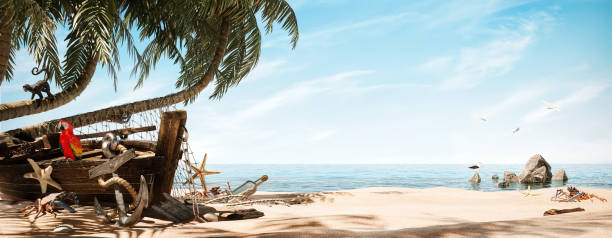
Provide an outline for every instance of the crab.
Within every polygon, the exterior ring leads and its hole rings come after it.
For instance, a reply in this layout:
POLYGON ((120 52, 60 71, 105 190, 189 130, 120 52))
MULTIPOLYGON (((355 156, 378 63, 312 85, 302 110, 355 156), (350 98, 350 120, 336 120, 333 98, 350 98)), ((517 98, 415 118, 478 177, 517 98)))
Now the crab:
POLYGON ((78 198, 74 192, 61 192, 59 193, 52 193, 42 198, 37 199, 34 204, 26 207, 21 211, 24 212, 24 216, 29 216, 31 213, 36 212, 34 219, 36 222, 36 219, 45 215, 48 213, 52 214, 56 217, 57 206, 62 207, 72 213, 77 212, 73 208, 69 206, 66 202, 70 201, 74 201, 76 206, 79 207, 79 202, 78 198))

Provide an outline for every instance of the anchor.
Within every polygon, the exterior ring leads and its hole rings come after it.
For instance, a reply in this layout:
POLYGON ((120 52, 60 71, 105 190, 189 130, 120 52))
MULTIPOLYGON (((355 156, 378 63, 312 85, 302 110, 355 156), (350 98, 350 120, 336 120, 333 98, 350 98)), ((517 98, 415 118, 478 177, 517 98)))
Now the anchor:
MULTIPOLYGON (((119 184, 114 184, 114 188, 117 205, 117 209, 118 219, 114 224, 123 227, 127 227, 132 226, 139 222, 142 218, 142 213, 144 208, 148 207, 149 199, 149 194, 147 186, 146 179, 141 174, 140 179, 140 186, 137 198, 136 197, 137 204, 131 216, 128 216, 125 205, 124 199, 122 194, 119 189, 120 188, 119 184)), ((97 197, 94 197, 94 203, 96 214, 103 219, 103 223, 112 223, 113 217, 106 214, 103 208, 98 201, 97 197)), ((113 172, 113 178, 119 178, 117 174, 113 172)))

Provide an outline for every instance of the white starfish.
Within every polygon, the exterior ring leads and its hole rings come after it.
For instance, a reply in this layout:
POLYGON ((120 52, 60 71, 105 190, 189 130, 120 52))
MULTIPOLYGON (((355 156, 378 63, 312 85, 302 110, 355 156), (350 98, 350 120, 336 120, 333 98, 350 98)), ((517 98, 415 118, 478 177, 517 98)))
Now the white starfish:
POLYGON ((62 187, 50 177, 53 169, 52 166, 49 166, 43 170, 38 166, 38 164, 31 159, 27 159, 34 171, 34 172, 24 174, 24 178, 28 178, 35 179, 39 181, 41 187, 41 191, 43 194, 46 193, 47 188, 47 184, 51 185, 55 187, 60 190, 62 190, 62 187))
POLYGON ((560 111, 560 107, 557 105, 550 103, 546 101, 543 101, 543 104, 544 102, 547 106, 546 109, 558 111, 560 111))

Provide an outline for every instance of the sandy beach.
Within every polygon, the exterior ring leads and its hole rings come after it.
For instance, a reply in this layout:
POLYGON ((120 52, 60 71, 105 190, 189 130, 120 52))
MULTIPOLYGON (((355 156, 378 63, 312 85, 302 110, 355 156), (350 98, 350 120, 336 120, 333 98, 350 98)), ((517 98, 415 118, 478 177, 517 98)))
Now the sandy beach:
MULTIPOLYGON (((265 213, 263 217, 246 220, 203 223, 172 224, 168 222, 150 218, 146 218, 131 229, 99 224, 90 206, 81 207, 75 214, 61 213, 55 218, 51 215, 47 215, 32 223, 17 211, 28 203, 1 202, 0 233, 1 237, 57 236, 52 230, 59 224, 66 223, 74 225, 76 230, 68 235, 76 236, 99 237, 304 237, 527 237, 604 237, 612 232, 612 204, 598 200, 567 203, 549 201, 555 190, 551 188, 531 191, 538 196, 526 196, 516 191, 484 192, 439 187, 423 189, 377 187, 351 190, 306 194, 258 192, 252 199, 308 197, 313 202, 296 205, 254 205, 241 208, 254 208, 265 213), (550 209, 562 209, 582 207, 585 212, 580 212, 544 217, 543 212, 550 209)), ((583 190, 608 199, 612 199, 612 190, 584 188, 583 190)))

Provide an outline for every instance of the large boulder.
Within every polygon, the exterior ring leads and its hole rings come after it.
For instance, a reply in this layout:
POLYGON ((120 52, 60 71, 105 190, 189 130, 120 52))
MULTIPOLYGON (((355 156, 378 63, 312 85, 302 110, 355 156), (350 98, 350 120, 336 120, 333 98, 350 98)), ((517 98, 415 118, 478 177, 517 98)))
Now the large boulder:
POLYGON ((522 183, 532 184, 535 183, 547 183, 551 181, 552 176, 551 167, 540 154, 536 154, 529 159, 519 177, 519 181, 522 183))
POLYGON ((467 181, 474 183, 479 183, 481 182, 481 178, 479 174, 477 172, 467 181))
POLYGON ((500 177, 496 174, 493 174, 492 179, 494 180, 498 180, 499 178, 500 177))
POLYGON ((562 181, 564 182, 568 180, 568 178, 564 169, 560 169, 555 172, 556 173, 552 176, 552 180, 555 181, 562 181))
POLYGON ((514 172, 504 171, 504 181, 511 182, 519 182, 519 178, 517 176, 514 172))

